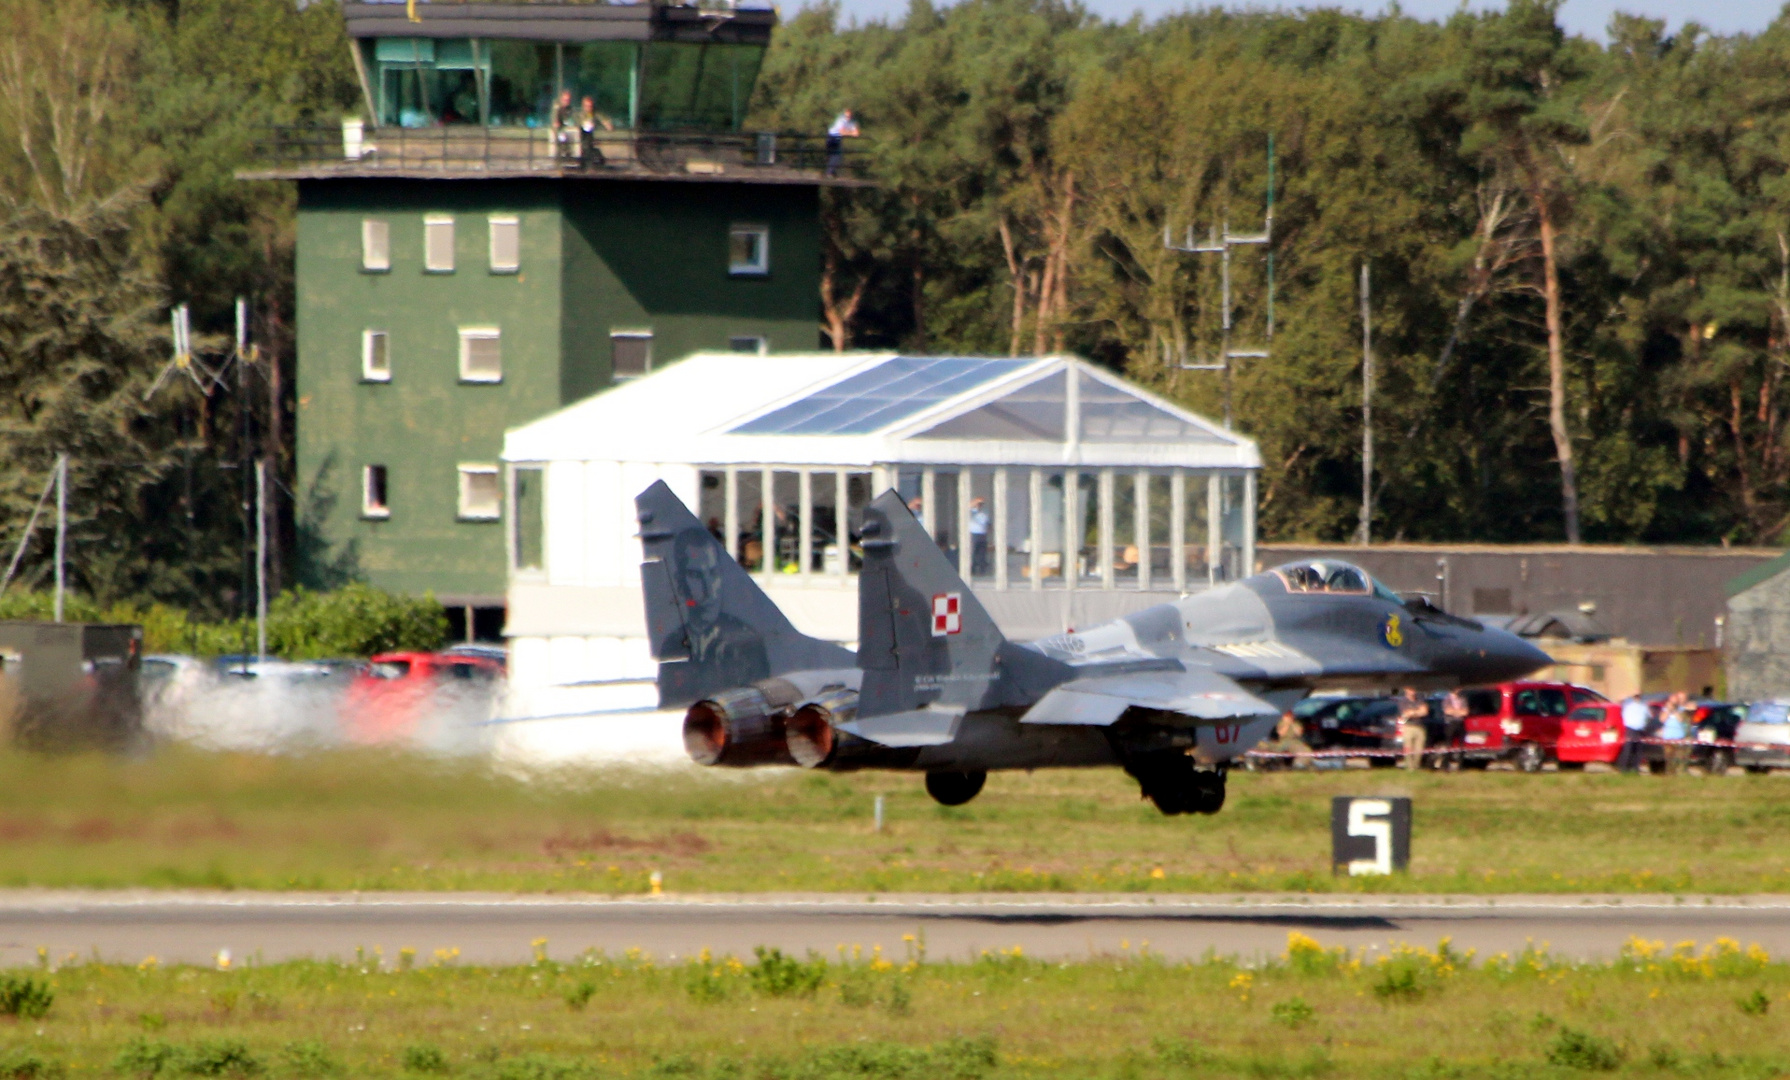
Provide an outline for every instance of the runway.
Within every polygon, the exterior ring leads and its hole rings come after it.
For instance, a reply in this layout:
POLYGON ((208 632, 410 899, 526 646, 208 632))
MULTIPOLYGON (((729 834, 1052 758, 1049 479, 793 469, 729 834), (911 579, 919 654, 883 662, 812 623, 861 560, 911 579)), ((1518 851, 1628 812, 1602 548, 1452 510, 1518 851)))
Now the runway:
POLYGON ((1759 943, 1776 956, 1790 954, 1790 896, 1718 897, 1626 896, 1399 897, 1300 895, 1170 896, 793 896, 628 898, 509 896, 485 894, 290 894, 20 891, 0 893, 0 965, 36 963, 40 947, 59 963, 96 957, 135 964, 152 955, 162 962, 213 963, 223 949, 237 962, 366 957, 390 967, 407 947, 425 964, 443 949, 461 963, 524 963, 540 938, 551 956, 567 960, 591 948, 614 956, 636 948, 663 962, 691 956, 704 948, 748 957, 757 944, 834 955, 841 944, 900 959, 922 941, 929 959, 960 959, 1017 946, 1030 956, 1067 960, 1143 951, 1174 959, 1195 959, 1210 952, 1247 958, 1278 955, 1294 930, 1330 945, 1384 949, 1399 943, 1432 946, 1443 936, 1484 956, 1544 944, 1556 954, 1585 959, 1612 957, 1630 935, 1674 945, 1680 941, 1759 943))

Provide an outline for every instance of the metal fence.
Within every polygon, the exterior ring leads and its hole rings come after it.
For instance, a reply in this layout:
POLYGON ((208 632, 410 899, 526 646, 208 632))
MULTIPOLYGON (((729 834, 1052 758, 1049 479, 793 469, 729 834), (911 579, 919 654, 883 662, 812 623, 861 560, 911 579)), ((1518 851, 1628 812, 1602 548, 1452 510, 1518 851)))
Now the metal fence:
POLYGON ((485 173, 494 175, 629 172, 694 175, 722 175, 741 172, 814 172, 851 179, 865 176, 863 149, 848 143, 829 151, 825 136, 778 133, 604 132, 585 133, 575 130, 462 127, 411 128, 346 125, 339 127, 282 127, 263 129, 251 150, 255 165, 273 168, 314 168, 358 174, 389 172, 485 173))

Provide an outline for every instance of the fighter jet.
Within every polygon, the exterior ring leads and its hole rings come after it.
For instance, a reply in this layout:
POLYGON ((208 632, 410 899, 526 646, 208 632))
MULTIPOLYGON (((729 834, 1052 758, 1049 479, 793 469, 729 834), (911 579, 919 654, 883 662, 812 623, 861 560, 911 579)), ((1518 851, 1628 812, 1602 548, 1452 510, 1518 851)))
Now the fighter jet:
POLYGON ((1291 564, 1095 626, 1023 644, 1006 639, 943 552, 893 491, 867 507, 859 588, 859 650, 849 671, 846 651, 800 636, 663 484, 640 495, 648 622, 659 650, 662 705, 689 704, 684 731, 692 757, 706 764, 789 763, 832 770, 882 768, 925 772, 928 794, 944 805, 964 804, 981 791, 990 770, 1120 765, 1163 814, 1215 813, 1223 806, 1228 766, 1269 734, 1283 711, 1317 687, 1440 687, 1511 680, 1552 661, 1516 635, 1448 614, 1425 600, 1400 597, 1353 564, 1330 559, 1291 564), (730 636, 742 644, 706 653, 693 642, 730 636))

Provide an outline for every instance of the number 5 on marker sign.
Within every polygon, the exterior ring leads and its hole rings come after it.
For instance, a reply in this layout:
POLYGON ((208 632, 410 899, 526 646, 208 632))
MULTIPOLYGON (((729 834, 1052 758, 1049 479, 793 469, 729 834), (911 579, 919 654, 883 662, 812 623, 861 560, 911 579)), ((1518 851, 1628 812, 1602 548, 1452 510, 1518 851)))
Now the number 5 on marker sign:
POLYGON ((1351 876, 1388 874, 1408 869, 1411 823, 1411 807, 1409 798, 1390 798, 1337 796, 1333 799, 1332 814, 1333 870, 1339 874, 1346 870, 1351 876))

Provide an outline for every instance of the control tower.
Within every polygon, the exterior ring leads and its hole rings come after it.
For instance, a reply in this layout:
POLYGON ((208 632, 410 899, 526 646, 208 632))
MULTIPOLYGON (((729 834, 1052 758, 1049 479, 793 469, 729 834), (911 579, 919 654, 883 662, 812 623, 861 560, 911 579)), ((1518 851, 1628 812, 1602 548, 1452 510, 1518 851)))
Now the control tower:
POLYGON ((297 516, 306 558, 399 592, 436 594, 460 629, 492 637, 501 629, 506 563, 504 431, 697 350, 812 350, 818 342, 819 187, 858 184, 851 161, 825 157, 823 137, 744 131, 745 112, 777 16, 768 6, 682 6, 663 3, 344 3, 343 8, 364 104, 337 127, 275 131, 241 179, 297 181, 297 516))

